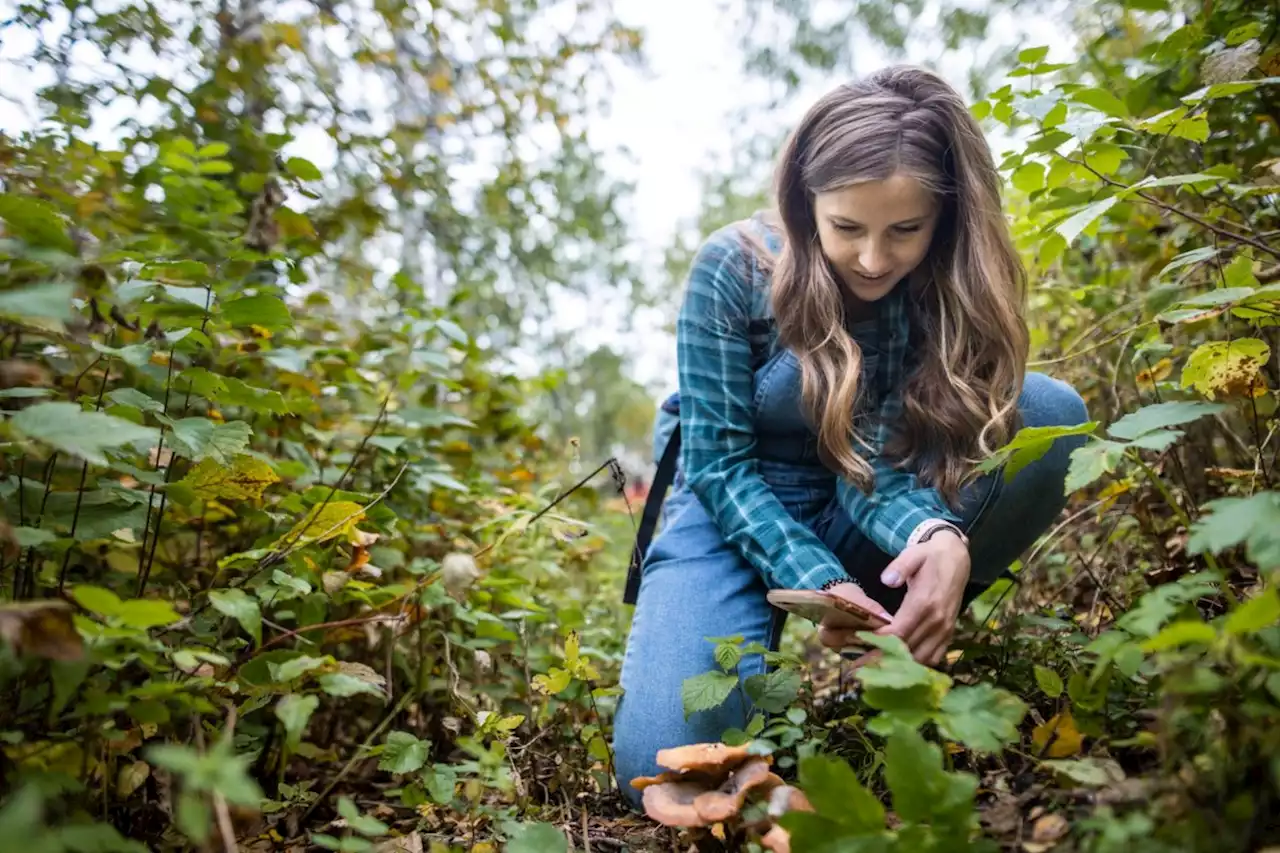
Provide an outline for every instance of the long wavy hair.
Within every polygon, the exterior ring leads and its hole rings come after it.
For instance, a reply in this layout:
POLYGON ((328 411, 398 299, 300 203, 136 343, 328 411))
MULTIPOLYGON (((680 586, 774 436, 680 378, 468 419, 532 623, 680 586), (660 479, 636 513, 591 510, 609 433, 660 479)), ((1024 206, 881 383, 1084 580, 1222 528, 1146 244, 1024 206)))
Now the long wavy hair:
POLYGON ((845 325, 846 293, 820 246, 814 211, 815 195, 902 172, 917 179, 940 203, 940 216, 925 260, 898 286, 909 288, 913 366, 904 389, 904 413, 885 452, 901 467, 912 469, 954 506, 977 461, 1008 440, 1018 426, 1018 408, 1030 339, 1023 313, 1027 276, 1012 241, 1002 207, 999 177, 983 134, 958 93, 934 72, 914 66, 893 66, 833 90, 810 108, 782 149, 775 176, 775 220, 782 233, 783 248, 775 260, 761 253, 772 273, 772 302, 781 344, 795 352, 802 369, 802 403, 816 429, 820 454, 827 465, 865 491, 873 487, 873 469, 856 449, 863 442, 853 424, 859 398, 862 352, 845 325))

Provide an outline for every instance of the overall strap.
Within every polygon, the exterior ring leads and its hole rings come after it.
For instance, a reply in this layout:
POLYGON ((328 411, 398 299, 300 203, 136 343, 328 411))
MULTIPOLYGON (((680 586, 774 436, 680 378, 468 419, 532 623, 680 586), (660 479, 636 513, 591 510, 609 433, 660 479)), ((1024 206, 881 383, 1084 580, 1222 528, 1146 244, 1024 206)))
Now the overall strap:
POLYGON ((628 571, 623 599, 625 604, 635 604, 638 597, 642 565, 658 521, 665 495, 674 480, 679 455, 680 439, 680 426, 678 421, 674 426, 658 465, 655 477, 647 496, 628 571))

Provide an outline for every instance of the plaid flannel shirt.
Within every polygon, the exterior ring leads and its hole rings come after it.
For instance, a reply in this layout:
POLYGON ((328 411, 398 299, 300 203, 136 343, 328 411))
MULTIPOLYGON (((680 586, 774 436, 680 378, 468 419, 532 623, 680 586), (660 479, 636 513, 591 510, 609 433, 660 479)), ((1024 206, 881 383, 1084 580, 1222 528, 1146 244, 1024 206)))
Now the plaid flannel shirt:
MULTIPOLYGON (((761 348, 770 353, 777 347, 766 278, 751 260, 751 251, 734 225, 718 230, 701 246, 693 261, 677 323, 683 475, 727 540, 775 588, 816 589, 831 581, 850 580, 838 560, 810 529, 790 516, 759 474, 755 450, 753 397, 754 353, 761 348)), ((849 329, 863 348, 863 410, 856 414, 861 433, 876 451, 858 450, 875 468, 875 489, 868 495, 839 477, 836 490, 838 500, 861 531, 885 552, 896 557, 917 525, 935 518, 960 523, 935 489, 921 485, 913 473, 895 468, 880 455, 892 424, 902 416, 901 390, 908 350, 909 320, 904 288, 898 288, 881 302, 875 319, 849 329)), ((755 227, 776 252, 777 238, 755 219, 747 227, 755 227)))

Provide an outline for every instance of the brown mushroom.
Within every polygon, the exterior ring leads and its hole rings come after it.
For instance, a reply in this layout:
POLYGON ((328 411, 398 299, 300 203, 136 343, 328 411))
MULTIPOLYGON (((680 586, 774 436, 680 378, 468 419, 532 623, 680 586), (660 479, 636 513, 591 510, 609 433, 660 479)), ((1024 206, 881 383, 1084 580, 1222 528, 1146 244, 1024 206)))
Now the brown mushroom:
POLYGON ((630 785, 637 790, 643 790, 648 787, 654 785, 668 782, 683 781, 697 781, 696 774, 684 774, 673 771, 665 771, 658 775, 637 777, 631 780, 630 785))
POLYGON ((771 789, 768 812, 771 817, 776 818, 790 811, 800 811, 815 812, 814 808, 802 790, 792 786, 782 785, 771 789))
POLYGON ((685 773, 694 771, 709 772, 717 771, 726 772, 732 770, 751 756, 747 748, 740 746, 731 746, 721 743, 702 743, 660 750, 656 754, 657 764, 668 769, 685 773))
POLYGON ((694 806, 695 799, 707 789, 698 783, 683 781, 670 781, 645 786, 643 793, 643 803, 646 815, 664 825, 676 827, 702 827, 711 823, 702 818, 694 806))
POLYGON ((783 781, 770 771, 768 761, 762 757, 753 757, 732 773, 718 789, 707 791, 696 798, 693 805, 700 817, 709 822, 725 821, 740 812, 748 795, 753 789, 766 786, 771 786, 774 779, 779 785, 783 781))

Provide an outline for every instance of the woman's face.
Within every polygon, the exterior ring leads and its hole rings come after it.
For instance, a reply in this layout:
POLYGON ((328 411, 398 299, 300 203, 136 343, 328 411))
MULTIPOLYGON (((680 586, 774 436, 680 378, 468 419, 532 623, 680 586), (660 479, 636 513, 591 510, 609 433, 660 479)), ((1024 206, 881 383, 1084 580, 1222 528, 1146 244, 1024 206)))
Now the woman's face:
POLYGON ((821 248, 853 297, 869 303, 882 299, 923 260, 928 250, 939 216, 939 205, 918 180, 899 171, 885 180, 861 183, 815 196, 814 210, 821 248))

